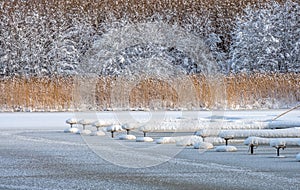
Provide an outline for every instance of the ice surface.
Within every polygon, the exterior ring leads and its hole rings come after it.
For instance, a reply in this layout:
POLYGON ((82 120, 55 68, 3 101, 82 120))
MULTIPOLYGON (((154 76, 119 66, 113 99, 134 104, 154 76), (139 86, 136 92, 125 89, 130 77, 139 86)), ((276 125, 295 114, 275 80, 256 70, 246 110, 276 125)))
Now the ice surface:
POLYGON ((90 130, 86 130, 88 129, 80 131, 79 130, 78 134, 85 135, 89 135, 93 132, 90 130))
MULTIPOLYGON (((195 150, 189 147, 185 148, 167 144, 159 145, 152 143, 138 143, 131 141, 120 141, 109 137, 105 148, 111 157, 122 155, 127 155, 138 164, 150 159, 156 160, 162 158, 151 152, 161 146, 165 152, 176 149, 180 152, 159 165, 147 168, 128 168, 113 164, 103 159, 92 150, 83 140, 81 136, 62 132, 68 126, 65 122, 66 118, 75 117, 75 113, 0 113, 0 160, 2 164, 0 170, 0 189, 64 189, 68 190, 75 189, 97 189, 101 187, 109 189, 196 189, 200 187, 206 189, 285 189, 298 190, 300 186, 298 174, 300 170, 300 165, 295 161, 295 157, 300 151, 300 147, 289 148, 284 151, 285 158, 276 158, 269 156, 274 154, 274 148, 265 145, 256 150, 255 156, 250 156, 247 152, 249 148, 241 143, 233 144, 240 151, 234 152, 225 152, 217 153, 213 150, 195 150), (142 151, 151 147, 155 148, 146 154, 148 158, 137 155, 132 158, 132 151, 124 152, 124 147, 138 146, 142 151), (122 143, 120 149, 109 152, 111 141, 122 143)), ((283 110, 267 110, 263 111, 232 111, 224 112, 223 116, 230 120, 265 120, 283 112, 283 110)), ((208 112, 176 112, 167 114, 175 118, 179 115, 190 116, 187 118, 209 118, 216 113, 208 112)), ((287 121, 292 120, 299 121, 299 111, 295 111, 279 119, 287 121)), ((101 118, 106 118, 110 121, 114 112, 96 113, 101 118)), ((97 144, 106 137, 83 136, 87 138, 93 138, 97 144)), ((123 113, 119 112, 117 116, 121 117, 123 113)), ((300 162, 300 155, 296 157, 300 162)), ((126 156, 122 158, 126 163, 126 156)))
POLYGON ((214 147, 212 143, 204 142, 199 142, 194 144, 194 149, 213 149, 214 147))

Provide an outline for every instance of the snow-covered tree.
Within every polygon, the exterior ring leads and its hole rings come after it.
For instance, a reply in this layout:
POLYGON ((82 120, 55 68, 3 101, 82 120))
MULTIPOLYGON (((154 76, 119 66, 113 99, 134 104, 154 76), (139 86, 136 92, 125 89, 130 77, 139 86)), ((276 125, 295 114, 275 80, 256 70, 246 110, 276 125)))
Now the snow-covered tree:
POLYGON ((230 50, 230 62, 233 72, 300 72, 299 63, 299 46, 300 34, 299 30, 300 26, 300 8, 299 4, 289 1, 282 5, 274 1, 262 9, 255 9, 250 7, 246 8, 243 15, 237 19, 236 26, 232 35, 232 44, 230 50))
POLYGON ((62 10, 56 7, 53 10, 53 6, 46 1, 38 4, 32 4, 20 1, 9 4, 0 4, 1 8, 0 34, 0 76, 41 76, 64 75, 69 75, 77 73, 77 67, 80 63, 85 52, 88 50, 91 43, 94 39, 95 33, 94 28, 88 19, 90 18, 76 14, 72 15, 65 14, 62 10))

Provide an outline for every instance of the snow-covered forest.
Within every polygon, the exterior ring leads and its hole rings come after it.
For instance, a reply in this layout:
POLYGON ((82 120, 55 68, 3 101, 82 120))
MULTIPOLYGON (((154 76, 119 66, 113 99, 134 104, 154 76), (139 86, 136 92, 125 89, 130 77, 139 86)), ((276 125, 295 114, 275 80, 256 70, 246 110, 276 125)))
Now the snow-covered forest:
POLYGON ((230 57, 229 62, 233 71, 238 72, 244 71, 247 72, 300 72, 300 30, 299 25, 300 14, 299 4, 288 1, 282 5, 272 1, 266 8, 255 10, 248 6, 244 11, 244 14, 237 18, 232 34, 232 44, 229 51, 230 57))
MULTIPOLYGON (((76 86, 74 77, 94 76, 103 82, 94 82, 94 93, 96 100, 90 100, 101 104, 101 109, 112 107, 111 82, 120 75, 125 85, 129 83, 123 80, 123 76, 139 81, 149 73, 149 84, 155 83, 166 91, 158 96, 154 94, 155 99, 181 101, 179 93, 187 99, 196 99, 196 103, 191 100, 191 108, 212 108, 225 104, 231 108, 246 107, 259 107, 266 104, 270 107, 277 107, 294 104, 300 101, 299 92, 300 11, 298 1, 249 0, 245 1, 241 0, 211 1, 212 0, 190 1, 177 0, 170 2, 150 0, 138 1, 94 1, 66 0, 62 1, 30 0, 26 1, 4 0, 0 4, 0 70, 2 98, 0 104, 6 109, 15 109, 21 107, 36 107, 48 109, 69 109, 75 98, 71 95, 76 86), (172 90, 161 81, 178 75, 182 78, 189 78, 190 84, 194 86, 195 92, 189 95, 181 93, 187 89, 175 90, 178 95, 170 94, 172 90), (224 91, 225 100, 215 97, 218 91, 224 91), (44 94, 42 99, 36 97, 35 93, 44 94), (57 103, 49 97, 58 100, 64 103, 57 103), (265 86, 273 87, 266 91, 265 86), (159 81, 153 82, 154 77, 159 81)), ((135 89, 142 89, 144 94, 159 90, 146 91, 134 82, 135 89)), ((135 98, 135 106, 145 107, 144 103, 138 104, 135 98)), ((174 104, 166 103, 163 107, 174 107, 174 104)), ((136 91, 135 96, 142 95, 136 91)))

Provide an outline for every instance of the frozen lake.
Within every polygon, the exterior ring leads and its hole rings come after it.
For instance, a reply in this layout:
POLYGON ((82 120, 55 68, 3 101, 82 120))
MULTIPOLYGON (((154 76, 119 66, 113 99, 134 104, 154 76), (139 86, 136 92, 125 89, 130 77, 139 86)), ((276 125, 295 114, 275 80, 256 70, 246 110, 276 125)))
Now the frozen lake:
MULTIPOLYGON (((104 159, 88 142, 99 143, 109 151, 110 142, 117 142, 122 146, 114 152, 110 151, 111 157, 128 153, 122 151, 132 147, 150 151, 149 147, 156 147, 155 142, 139 143, 131 141, 121 141, 109 137, 109 133, 104 137, 84 136, 62 132, 68 126, 65 122, 67 118, 76 117, 80 118, 86 117, 101 119, 124 121, 135 120, 142 122, 156 121, 181 117, 188 120, 209 121, 213 122, 217 121, 238 123, 243 124, 250 121, 257 122, 263 121, 268 122, 277 115, 287 110, 266 110, 264 111, 235 111, 213 112, 209 111, 191 112, 113 112, 91 113, 0 113, 0 189, 300 189, 300 162, 295 161, 296 154, 300 153, 300 147, 288 147, 281 151, 282 158, 276 157, 276 150, 268 146, 259 146, 254 155, 250 155, 247 146, 237 142, 229 143, 237 147, 238 152, 217 152, 213 150, 197 150, 190 147, 180 147, 173 144, 165 144, 159 146, 161 150, 174 150, 177 154, 169 158, 165 162, 149 167, 142 167, 138 168, 121 166, 104 159)), ((276 123, 297 126, 300 122, 300 111, 296 110, 279 118, 276 123)), ((150 152, 147 159, 133 154, 132 158, 139 162, 143 162, 148 159, 161 159, 150 152)), ((156 138, 171 134, 165 133, 151 133, 147 135, 156 138)), ((143 134, 138 132, 132 132, 138 136, 143 134)), ((186 135, 192 135, 188 131, 186 135)))

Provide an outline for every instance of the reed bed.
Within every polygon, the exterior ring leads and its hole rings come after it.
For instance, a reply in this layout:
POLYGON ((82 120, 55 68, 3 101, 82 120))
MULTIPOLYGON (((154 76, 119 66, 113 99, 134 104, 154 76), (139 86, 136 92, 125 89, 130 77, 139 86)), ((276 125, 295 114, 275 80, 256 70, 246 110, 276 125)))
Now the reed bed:
POLYGON ((186 76, 186 78, 164 80, 151 78, 145 78, 138 81, 123 78, 113 77, 85 78, 76 77, 34 78, 12 78, 0 80, 0 109, 3 111, 60 111, 93 110, 113 110, 120 109, 124 110, 133 109, 186 109, 190 110, 197 109, 249 109, 272 108, 285 108, 293 105, 300 101, 300 74, 292 73, 286 73, 284 74, 256 74, 248 75, 244 74, 234 75, 223 75, 211 77, 200 75, 186 76))

